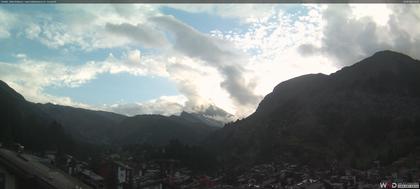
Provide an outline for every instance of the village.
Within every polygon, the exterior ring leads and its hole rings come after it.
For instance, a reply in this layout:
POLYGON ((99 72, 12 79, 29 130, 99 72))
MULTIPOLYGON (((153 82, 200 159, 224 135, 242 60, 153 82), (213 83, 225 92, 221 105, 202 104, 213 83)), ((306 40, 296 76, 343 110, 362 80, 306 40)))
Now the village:
MULTIPOLYGON (((340 189, 357 189, 380 188, 380 183, 394 182, 417 183, 417 187, 420 180, 420 173, 418 167, 403 167, 390 173, 389 168, 381 167, 380 162, 372 162, 375 166, 367 170, 362 170, 339 168, 334 165, 328 168, 321 170, 314 170, 305 165, 301 165, 288 163, 275 163, 259 164, 237 174, 232 174, 227 171, 219 171, 210 175, 196 172, 182 165, 181 161, 174 159, 150 159, 146 161, 131 156, 127 157, 122 157, 117 154, 109 154, 105 156, 94 166, 89 162, 79 160, 71 155, 67 154, 60 156, 54 151, 47 151, 41 157, 34 154, 29 154, 21 155, 27 152, 8 150, 2 148, 3 153, 15 153, 20 156, 30 157, 34 163, 42 164, 51 169, 41 169, 46 170, 58 169, 62 171, 66 174, 82 182, 91 188, 100 189, 191 189, 195 188, 199 189, 204 188, 214 189, 237 188, 243 189, 252 188, 265 188, 288 189, 302 188, 315 189, 327 188, 340 189)), ((2 155, 2 159, 10 158, 14 156, 2 155)), ((39 171, 40 165, 37 165, 39 171)))

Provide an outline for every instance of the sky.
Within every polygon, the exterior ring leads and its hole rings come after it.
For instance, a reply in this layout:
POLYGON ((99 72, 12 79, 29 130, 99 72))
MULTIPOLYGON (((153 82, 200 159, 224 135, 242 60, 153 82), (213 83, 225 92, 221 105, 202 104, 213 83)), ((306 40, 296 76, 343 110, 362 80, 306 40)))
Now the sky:
POLYGON ((167 115, 178 114, 182 111, 202 112, 211 106, 220 108, 232 115, 228 118, 223 114, 213 117, 220 120, 242 118, 254 112, 262 98, 281 82, 303 74, 318 73, 329 74, 382 50, 395 50, 420 60, 420 5, 409 4, 205 4, 72 4, 22 5, 0 5, 0 78, 32 102, 51 103, 97 110, 104 110, 128 115, 145 114, 160 114, 167 115))

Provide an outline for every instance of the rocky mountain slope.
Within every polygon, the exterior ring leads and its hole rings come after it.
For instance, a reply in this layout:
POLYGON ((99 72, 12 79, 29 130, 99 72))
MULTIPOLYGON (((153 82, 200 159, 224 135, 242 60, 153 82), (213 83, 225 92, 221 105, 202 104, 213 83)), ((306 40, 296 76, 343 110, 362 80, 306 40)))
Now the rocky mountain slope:
POLYGON ((307 162, 319 166, 324 165, 336 160, 345 165, 356 167, 365 167, 370 165, 372 161, 379 160, 385 164, 390 163, 417 150, 420 145, 420 62, 402 54, 390 51, 382 51, 353 65, 342 69, 330 75, 318 74, 303 75, 283 82, 276 86, 273 91, 265 97, 251 116, 226 126, 209 137, 207 143, 215 149, 224 161, 250 163, 261 161, 270 161, 281 160, 307 162))

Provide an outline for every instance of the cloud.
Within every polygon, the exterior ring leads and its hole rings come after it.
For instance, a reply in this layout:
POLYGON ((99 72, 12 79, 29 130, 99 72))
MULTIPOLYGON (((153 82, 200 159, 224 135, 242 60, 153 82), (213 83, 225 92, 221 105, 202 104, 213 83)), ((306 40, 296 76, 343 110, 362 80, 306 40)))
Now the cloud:
POLYGON ((413 23, 419 23, 420 10, 418 5, 374 5, 377 11, 365 11, 373 8, 369 5, 314 5, 306 4, 302 6, 276 5, 124 5, 53 6, 56 14, 34 14, 20 13, 23 19, 0 8, 0 21, 7 24, 0 25, 0 36, 9 37, 13 34, 12 29, 18 31, 16 36, 38 41, 50 48, 71 52, 78 51, 75 56, 94 55, 99 48, 103 52, 113 52, 101 60, 84 62, 71 65, 60 63, 36 60, 32 57, 18 56, 19 52, 15 52, 18 62, 0 63, 0 78, 11 81, 18 90, 26 92, 31 99, 40 98, 41 102, 52 100, 68 103, 77 103, 66 97, 57 97, 46 94, 43 89, 48 86, 58 86, 77 87, 86 83, 104 73, 127 73, 133 75, 159 76, 165 77, 174 82, 182 95, 183 101, 157 98, 151 101, 143 102, 123 103, 107 106, 109 110, 123 112, 129 115, 143 112, 168 114, 182 110, 201 111, 212 104, 240 117, 246 116, 255 110, 261 96, 266 95, 280 82, 302 74, 315 73, 331 73, 343 66, 353 63, 379 50, 388 49, 399 51, 418 58, 420 49, 420 27, 413 27, 413 23), (209 33, 201 33, 196 29, 170 16, 164 16, 160 11, 161 6, 166 6, 192 13, 204 13, 240 22, 237 26, 244 27, 225 31, 216 30, 209 33), (23 21, 17 29, 12 22, 2 18, 14 18, 23 21))
MULTIPOLYGON (((101 61, 91 61, 71 66, 59 63, 40 61, 27 57, 16 63, 5 63, 9 66, 13 64, 13 68, 22 71, 26 65, 30 69, 39 66, 43 69, 33 69, 30 75, 45 79, 32 84, 39 93, 30 95, 34 99, 38 96, 48 96, 43 91, 46 86, 55 86, 78 87, 96 78, 99 74, 108 73, 128 73, 134 75, 163 76, 175 82, 179 91, 187 98, 183 109, 197 111, 212 104, 221 107, 229 112, 234 112, 239 116, 244 116, 250 113, 257 104, 264 93, 254 90, 261 87, 257 83, 255 70, 262 71, 260 67, 278 59, 270 59, 276 54, 277 46, 283 43, 275 37, 282 31, 276 30, 270 36, 264 35, 280 25, 268 26, 264 25, 269 21, 268 17, 277 16, 270 6, 243 5, 241 9, 236 6, 218 7, 215 14, 225 17, 238 17, 243 10, 250 10, 248 14, 240 18, 253 25, 252 31, 244 35, 236 35, 237 40, 222 38, 202 33, 170 16, 158 16, 158 6, 111 6, 99 5, 82 7, 74 5, 70 7, 54 6, 58 15, 48 14, 38 14, 25 21, 22 25, 24 37, 41 42, 50 48, 55 48, 69 52, 80 49, 87 53, 91 50, 105 48, 118 48, 117 53, 119 57, 112 55, 101 61), (165 47, 156 52, 139 52, 137 45, 149 47, 165 47), (248 50, 257 49, 263 50, 261 56, 251 62, 252 56, 248 50), (255 66, 257 61, 261 61, 260 66, 255 66), (251 10, 255 10, 255 14, 251 14, 251 10), (124 52, 119 56, 119 50, 124 52), (171 45, 165 46, 166 42, 171 45), (251 47, 246 49, 241 47, 251 47)), ((18 85, 19 77, 30 79, 27 73, 20 73, 8 79, 14 81, 18 85)), ((271 70, 270 75, 275 75, 276 70, 271 70)), ((278 83, 274 79, 270 83, 278 83)), ((20 88, 25 91, 25 86, 20 88)), ((34 88, 27 91, 35 91, 34 88)))
POLYGON ((223 82, 221 83, 221 87, 225 89, 238 105, 246 106, 250 104, 254 104, 258 102, 261 97, 254 94, 252 89, 246 82, 242 75, 243 75, 244 70, 240 64, 245 64, 246 59, 246 55, 237 51, 226 41, 220 40, 203 34, 170 16, 164 16, 158 17, 151 18, 151 21, 162 27, 173 34, 175 42, 173 49, 178 52, 193 58, 197 58, 203 60, 211 66, 217 69, 224 78, 223 82))
MULTIPOLYGON (((314 48, 319 45, 322 37, 322 6, 316 5, 306 5, 299 8, 299 13, 291 13, 280 10, 272 12, 268 18, 264 20, 259 20, 252 22, 245 32, 219 31, 213 31, 212 35, 216 37, 231 41, 234 44, 235 48, 246 52, 250 58, 244 68, 253 72, 244 73, 244 78, 249 81, 253 81, 255 85, 254 91, 256 94, 265 95, 273 90, 276 85, 282 81, 301 75, 311 73, 329 73, 334 72, 337 68, 326 58, 317 54, 313 56, 302 56, 298 53, 300 45, 309 44, 316 46, 314 48)), ((248 112, 256 110, 252 109, 244 112, 248 112)), ((304 49, 308 51, 313 49, 304 49)), ((247 116, 247 113, 242 114, 247 116)))
POLYGON ((364 5, 356 4, 352 4, 348 5, 350 6, 352 13, 350 18, 355 19, 360 19, 365 17, 369 17, 371 19, 378 25, 382 26, 387 25, 389 18, 392 13, 392 11, 389 6, 389 4, 362 4, 364 5), (375 11, 371 11, 371 10, 375 9, 375 11))
POLYGON ((234 61, 238 58, 239 54, 232 49, 223 45, 229 45, 224 41, 209 37, 204 34, 199 32, 193 28, 177 20, 171 16, 163 16, 159 17, 154 17, 149 20, 154 22, 157 26, 167 30, 167 31, 172 33, 174 36, 174 50, 182 53, 190 57, 199 58, 211 64, 216 64, 216 66, 222 64, 227 64, 226 60, 234 61))
POLYGON ((254 105, 259 102, 260 98, 256 95, 255 95, 251 86, 246 84, 245 79, 242 73, 243 71, 241 67, 233 66, 226 66, 221 69, 222 74, 224 75, 225 79, 221 84, 221 86, 230 92, 231 96, 235 98, 236 101, 243 105, 254 105))
POLYGON ((167 115, 178 114, 182 111, 198 112, 215 103, 228 107, 230 103, 222 100, 230 98, 223 96, 224 91, 219 89, 220 77, 214 69, 210 68, 203 63, 196 63, 191 59, 186 57, 182 59, 176 58, 142 56, 140 50, 130 50, 117 57, 111 54, 105 59, 101 61, 92 61, 77 65, 68 65, 61 63, 52 62, 37 60, 22 54, 16 54, 17 62, 10 63, 0 62, 0 79, 5 81, 30 101, 44 103, 49 102, 59 104, 92 109, 100 109, 130 115, 146 113, 161 114, 167 115), (114 74, 121 73, 127 73, 133 75, 141 75, 166 77, 175 82, 182 95, 174 97, 162 97, 146 102, 120 103, 112 105, 98 106, 92 106, 74 101, 70 97, 50 95, 44 91, 48 87, 54 86, 65 87, 78 87, 97 78, 97 75, 108 73, 114 74), (213 100, 205 97, 217 97, 213 100))
POLYGON ((210 66, 203 61, 194 59, 185 56, 183 57, 170 57, 166 65, 166 69, 168 74, 168 78, 175 82, 178 90, 181 93, 188 98, 185 104, 185 111, 198 111, 202 109, 202 107, 207 106, 210 104, 216 104, 231 111, 234 111, 231 105, 231 101, 227 93, 220 86, 222 79, 219 72, 215 68, 210 66))
POLYGON ((304 44, 300 46, 299 51, 304 56, 316 54, 322 54, 331 57, 339 67, 349 65, 378 51, 389 49, 405 53, 412 56, 419 58, 418 53, 420 42, 420 29, 412 28, 412 23, 416 23, 420 22, 420 17, 418 11, 420 11, 420 6, 416 5, 380 5, 375 7, 379 11, 365 11, 370 7, 365 5, 329 5, 322 13, 325 24, 322 29, 323 35, 320 45, 314 45, 310 43, 304 44))
POLYGON ((105 25, 105 29, 110 32, 117 35, 126 37, 137 42, 141 45, 147 48, 162 48, 167 45, 167 42, 163 34, 150 26, 146 24, 140 25, 133 25, 126 23, 118 24, 114 24, 108 23, 105 25))
POLYGON ((320 50, 318 48, 311 44, 302 44, 302 45, 297 48, 299 49, 297 49, 300 54, 304 56, 309 56, 319 52, 320 50))
POLYGON ((68 97, 62 97, 51 95, 44 93, 43 89, 47 86, 54 84, 58 85, 58 84, 62 82, 66 82, 65 76, 60 78, 60 74, 66 73, 65 69, 59 66, 49 65, 45 63, 37 64, 23 60, 24 62, 18 64, 12 63, 13 64, 8 63, 0 62, 0 79, 6 82, 14 89, 23 95, 27 100, 35 102, 41 102, 45 103, 48 102, 60 104, 87 108, 89 106, 81 103, 75 102, 68 97), (61 80, 60 82, 57 80, 61 80))
POLYGON ((420 50, 420 28, 416 27, 413 27, 413 23, 420 23, 420 5, 413 5, 397 6, 395 5, 390 7, 393 13, 390 17, 388 22, 389 28, 389 33, 393 34, 389 37, 392 39, 391 46, 392 50, 394 50, 402 52, 412 56, 420 60, 420 56, 418 53, 420 50))
POLYGON ((83 49, 91 49, 91 41, 90 36, 80 33, 72 32, 73 28, 69 27, 66 23, 55 21, 47 20, 43 22, 35 21, 30 20, 22 23, 23 27, 27 27, 24 31, 25 37, 31 40, 36 40, 40 42, 46 46, 50 48, 63 48, 71 46, 79 47, 83 49))
POLYGON ((15 25, 17 20, 15 15, 7 11, 0 7, 0 23, 2 23, 0 26, 0 39, 5 38, 9 38, 11 35, 10 31, 15 25))
MULTIPOLYGON (((38 41, 50 48, 55 49, 77 51, 90 51, 98 49, 133 46, 143 44, 146 48, 150 47, 154 47, 164 42, 162 37, 145 23, 146 18, 150 16, 155 16, 160 14, 156 6, 144 5, 83 5, 85 6, 76 5, 66 6, 57 5, 48 7, 54 11, 47 13, 37 9, 26 12, 20 12, 14 17, 19 17, 19 35, 22 34, 29 39, 38 41), (134 39, 130 32, 144 32, 134 39), (143 26, 137 29, 138 24, 143 26)), ((9 31, 0 26, 0 36, 3 31, 9 31)), ((0 21, 2 21, 3 14, 1 13, 5 11, 0 10, 0 21)), ((11 23, 9 21, 1 23, 11 23)), ((3 17, 8 19, 10 17, 3 17)))
POLYGON ((189 109, 192 107, 186 107, 189 105, 186 104, 188 100, 184 95, 179 95, 175 96, 164 96, 144 102, 132 103, 121 103, 110 105, 105 105, 99 108, 100 109, 105 111, 109 111, 129 116, 149 114, 156 114, 168 116, 173 115, 180 115, 184 111, 196 113, 208 118, 220 121, 226 123, 230 121, 233 121, 235 117, 222 109, 212 104, 207 104, 199 106, 194 106, 194 109, 189 109))
POLYGON ((116 104, 102 107, 101 109, 118 113, 130 116, 145 114, 157 114, 169 116, 170 115, 179 114, 183 111, 186 98, 182 96, 162 96, 157 99, 152 100, 140 103, 116 104))
MULTIPOLYGON (((238 6, 237 4, 224 4, 220 5, 214 4, 175 4, 171 5, 163 5, 163 6, 172 8, 188 12, 195 13, 205 13, 222 17, 227 18, 232 18, 237 19, 244 23, 252 22, 258 20, 265 19, 270 16, 277 6, 270 4, 242 4, 238 6)), ((287 7, 287 5, 282 5, 282 7, 287 7)))
MULTIPOLYGON (((124 54, 119 58, 115 58, 112 54, 104 60, 98 62, 92 61, 79 65, 70 65, 33 59, 23 54, 17 54, 18 61, 13 63, 0 62, 0 79, 5 81, 13 86, 16 90, 24 95, 28 100, 36 102, 50 102, 67 105, 81 106, 83 104, 72 101, 69 97, 58 97, 50 95, 44 92, 44 89, 49 86, 73 87, 77 87, 86 83, 94 79, 99 75, 105 73, 109 73, 113 74, 125 72, 134 75, 153 75, 160 76, 165 75, 164 65, 159 64, 153 60, 145 58, 143 62, 147 65, 138 62, 140 57, 140 52, 137 50, 128 51, 128 55, 124 54)), ((87 107, 87 105, 82 106, 87 107)))
MULTIPOLYGON (((17 62, 10 63, 4 62, 0 62, 0 79, 5 81, 21 94, 28 100, 34 102, 47 103, 47 102, 91 109, 98 109, 115 112, 128 115, 147 114, 160 114, 167 115, 178 114, 183 111, 198 112, 203 110, 216 102, 216 103, 225 107, 229 106, 229 102, 219 100, 228 99, 218 87, 220 82, 218 73, 202 63, 195 63, 193 60, 186 57, 182 59, 173 58, 159 57, 142 56, 140 50, 134 50, 130 50, 117 57, 111 54, 102 61, 92 61, 77 65, 68 65, 60 63, 37 60, 24 54, 16 54, 17 62), (133 75, 141 75, 166 77, 175 82, 182 95, 176 96, 163 96, 156 99, 144 102, 122 103, 100 106, 94 106, 77 102, 66 96, 56 96, 46 93, 45 89, 52 86, 65 87, 78 87, 96 79, 100 74, 109 73, 113 74, 122 73, 127 73, 133 75), (214 101, 205 97, 217 97, 214 101)), ((223 116, 217 115, 218 120, 223 116)))
POLYGON ((328 54, 336 58, 338 63, 341 65, 349 65, 364 57, 368 54, 372 54, 377 51, 387 48, 386 44, 382 43, 378 40, 378 26, 371 18, 365 17, 358 19, 352 19, 351 17, 352 11, 349 5, 343 5, 339 6, 330 6, 323 12, 323 16, 326 21, 326 25, 323 32, 324 34, 322 50, 328 54))
MULTIPOLYGON (((56 6, 60 14, 66 15, 66 19, 56 19, 50 15, 46 15, 47 19, 33 19, 25 28, 25 34, 29 39, 38 40, 51 48, 69 49, 68 45, 88 50, 99 48, 107 48, 128 46, 130 49, 132 44, 144 44, 149 47, 159 47, 163 41, 173 43, 172 49, 168 48, 159 54, 146 56, 135 50, 124 53, 122 58, 116 58, 111 56, 106 59, 107 63, 90 62, 83 67, 69 69, 73 70, 80 69, 65 80, 72 84, 68 86, 75 87, 95 78, 97 74, 108 72, 113 73, 126 72, 132 74, 143 74, 158 75, 167 77, 176 82, 179 91, 189 99, 186 103, 186 107, 191 109, 213 103, 226 109, 230 112, 252 110, 260 100, 261 96, 256 94, 253 88, 257 87, 253 70, 248 68, 250 55, 244 53, 237 43, 232 43, 228 40, 215 37, 202 33, 172 17, 165 16, 153 17, 158 14, 155 7, 149 10, 150 6, 133 7, 121 6, 105 6, 99 5, 94 7, 82 7, 74 6, 72 9, 60 6, 56 6), (168 59, 176 58, 175 62, 170 63, 168 59), (161 39, 163 34, 168 38, 161 39), (146 10, 144 14, 139 10, 146 10), (85 78, 79 80, 73 78, 85 78), (78 9, 76 13, 73 9, 78 9)), ((240 10, 235 6, 216 6, 214 14, 224 17, 239 18, 241 14, 245 15, 240 18, 249 22, 263 22, 265 17, 272 16, 274 10, 271 6, 243 5, 240 10), (246 15, 239 13, 246 9, 250 13, 246 15), (253 17, 259 19, 249 20, 253 17)), ((249 32, 248 36, 241 36, 241 41, 246 41, 254 35, 249 32)), ((266 37, 254 41, 260 44, 266 37)), ((209 10, 213 6, 202 6, 209 10)), ((264 47, 264 54, 269 51, 264 47)))

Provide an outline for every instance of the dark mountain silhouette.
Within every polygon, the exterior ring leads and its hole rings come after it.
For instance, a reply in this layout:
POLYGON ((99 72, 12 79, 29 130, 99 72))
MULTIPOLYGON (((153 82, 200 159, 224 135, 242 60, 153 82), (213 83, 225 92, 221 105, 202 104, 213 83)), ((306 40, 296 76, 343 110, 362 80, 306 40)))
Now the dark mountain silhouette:
MULTIPOLYGON (((229 124, 218 130, 215 123, 202 113, 182 113, 178 116, 142 115, 129 117, 112 113, 48 104, 35 104, 27 101, 5 83, 0 81, 0 141, 4 144, 12 144, 18 142, 33 150, 60 149, 71 149, 73 142, 69 134, 76 140, 98 144, 138 144, 145 143, 163 145, 174 139, 189 144, 198 144, 207 137, 206 144, 213 148, 223 162, 235 164, 282 160, 305 162, 318 166, 324 165, 336 159, 342 164, 357 167, 366 167, 374 160, 379 160, 385 164, 390 163, 401 157, 407 156, 417 150, 420 144, 420 62, 402 54, 390 51, 382 51, 353 65, 342 69, 330 75, 318 74, 311 74, 298 77, 282 82, 262 100, 255 112, 247 118, 229 124)), ((220 115, 220 110, 213 108, 206 111, 206 115, 220 115)))
POLYGON ((199 114, 182 112, 180 116, 170 116, 170 117, 158 115, 141 115, 130 117, 109 112, 88 110, 80 108, 49 104, 36 104, 39 108, 62 124, 64 129, 76 139, 80 141, 95 144, 111 144, 115 142, 122 144, 145 143, 164 145, 172 139, 176 139, 189 144, 198 144, 207 134, 217 129, 212 127, 218 126, 219 122, 203 116, 199 114))
POLYGON ((415 151, 420 145, 420 62, 402 54, 390 51, 382 51, 353 65, 342 69, 330 75, 314 74, 305 75, 285 81, 276 86, 273 91, 264 98, 254 113, 245 119, 229 124, 209 137, 207 143, 217 150, 224 161, 232 163, 254 163, 258 161, 270 161, 281 160, 307 162, 317 166, 326 165, 334 159, 347 166, 360 167, 369 166, 373 160, 380 160, 383 164, 388 164, 415 151))
POLYGON ((220 128, 224 126, 224 123, 221 121, 216 120, 210 117, 205 114, 190 112, 187 113, 188 112, 184 112, 186 111, 182 112, 180 116, 187 120, 191 122, 204 123, 209 126, 216 127, 220 128))
POLYGON ((73 146, 73 141, 64 131, 59 122, 58 122, 42 111, 34 104, 25 100, 24 97, 15 91, 2 81, 0 81, 0 142, 6 145, 12 145, 15 143, 19 143, 25 146, 25 148, 33 151, 54 150, 70 150, 73 146))
POLYGON ((26 101, 23 96, 16 92, 5 83, 0 81, 0 112, 2 116, 0 116, 0 142, 7 143, 19 142, 32 148, 52 148, 64 142, 70 143, 70 137, 76 141, 85 144, 105 145, 117 142, 121 144, 141 143, 160 144, 165 144, 173 139, 177 139, 188 144, 197 144, 210 133, 218 128, 214 126, 221 126, 220 122, 204 116, 200 114, 183 112, 180 116, 141 115, 132 117, 122 115, 109 112, 88 110, 80 108, 49 104, 37 104, 26 101))
POLYGON ((147 143, 161 145, 167 144, 170 140, 176 139, 186 144, 198 144, 211 133, 217 129, 216 127, 209 125, 196 117, 196 115, 186 112, 182 112, 180 116, 168 116, 170 117, 159 115, 139 115, 125 119, 121 123, 115 131, 115 138, 119 143, 126 144, 138 144, 147 143))
POLYGON ((127 118, 127 116, 122 115, 109 112, 89 110, 80 108, 76 108, 68 106, 64 106, 47 103, 48 104, 37 104, 38 107, 63 125, 64 128, 73 138, 84 142, 98 144, 108 144, 112 142, 112 133, 115 128, 119 125, 121 121, 127 118))

